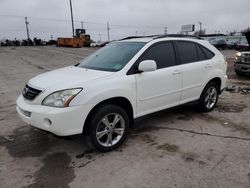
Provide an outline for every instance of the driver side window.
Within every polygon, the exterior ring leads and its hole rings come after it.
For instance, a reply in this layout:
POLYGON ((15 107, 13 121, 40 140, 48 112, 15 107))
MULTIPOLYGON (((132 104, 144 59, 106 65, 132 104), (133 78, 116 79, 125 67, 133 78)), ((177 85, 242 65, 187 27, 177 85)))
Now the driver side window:
POLYGON ((177 65, 176 64, 175 52, 174 50, 173 43, 171 42, 161 42, 153 45, 147 50, 144 53, 139 59, 140 62, 144 60, 152 60, 156 61, 157 67, 157 69, 165 68, 173 66, 177 65))
POLYGON ((157 65, 157 69, 167 68, 168 67, 175 66, 176 64, 176 60, 175 51, 174 47, 173 42, 169 41, 165 42, 161 42, 154 44, 147 49, 139 58, 136 62, 130 69, 127 73, 127 75, 130 75, 135 74, 136 71, 138 67, 139 63, 145 60, 153 60, 155 61, 157 65))

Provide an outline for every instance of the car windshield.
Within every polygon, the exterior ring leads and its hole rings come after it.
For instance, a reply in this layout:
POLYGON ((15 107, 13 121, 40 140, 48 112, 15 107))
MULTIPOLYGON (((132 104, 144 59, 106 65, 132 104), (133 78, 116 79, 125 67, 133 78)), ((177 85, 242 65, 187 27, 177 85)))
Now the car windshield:
POLYGON ((146 43, 142 42, 113 42, 107 46, 97 51, 82 61, 78 66, 79 67, 83 68, 99 70, 116 72, 117 71, 121 70, 133 57, 146 43))

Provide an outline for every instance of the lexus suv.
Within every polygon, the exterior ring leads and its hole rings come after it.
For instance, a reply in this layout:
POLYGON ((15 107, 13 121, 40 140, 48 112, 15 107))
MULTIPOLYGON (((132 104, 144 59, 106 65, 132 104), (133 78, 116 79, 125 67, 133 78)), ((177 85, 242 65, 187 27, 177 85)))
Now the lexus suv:
POLYGON ((169 36, 160 36, 136 38, 132 37, 111 43, 83 60, 79 64, 48 72, 37 76, 29 80, 17 100, 17 112, 23 121, 37 128, 48 131, 60 136, 65 136, 79 134, 84 134, 90 146, 99 151, 104 152, 110 151, 120 146, 126 139, 129 127, 133 124, 133 119, 158 111, 191 102, 196 100, 200 110, 207 112, 212 111, 217 102, 219 94, 223 91, 227 78, 226 74, 227 64, 223 55, 207 41, 192 37, 168 35, 169 36))

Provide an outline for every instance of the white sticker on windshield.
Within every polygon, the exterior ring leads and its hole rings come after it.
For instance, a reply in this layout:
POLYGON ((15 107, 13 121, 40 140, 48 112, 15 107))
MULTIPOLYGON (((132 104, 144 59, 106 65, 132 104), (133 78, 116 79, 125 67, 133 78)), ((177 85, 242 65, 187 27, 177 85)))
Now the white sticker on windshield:
POLYGON ((113 67, 116 69, 121 69, 122 67, 122 65, 118 64, 117 64, 113 67))

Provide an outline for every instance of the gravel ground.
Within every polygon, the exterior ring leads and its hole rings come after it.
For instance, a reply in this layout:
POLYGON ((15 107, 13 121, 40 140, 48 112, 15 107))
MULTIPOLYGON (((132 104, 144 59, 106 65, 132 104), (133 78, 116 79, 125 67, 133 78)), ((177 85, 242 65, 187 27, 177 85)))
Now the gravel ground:
POLYGON ((237 77, 233 70, 233 63, 234 51, 222 51, 228 59, 229 88, 221 95, 217 106, 212 113, 198 113, 193 105, 187 105, 153 114, 136 120, 135 126, 130 132, 128 141, 116 151, 104 154, 91 151, 87 147, 82 136, 76 136, 64 138, 55 136, 49 133, 30 127, 19 119, 15 110, 15 101, 27 81, 37 74, 76 63, 87 55, 95 51, 94 47, 77 49, 49 47, 20 47, 16 48, 6 47, 0 47, 0 107, 0 187, 100 187, 104 188, 119 187, 160 187, 164 188, 169 187, 193 188, 198 187, 216 188, 223 187, 250 187, 250 93, 247 92, 250 87, 250 79, 246 77, 237 77))

